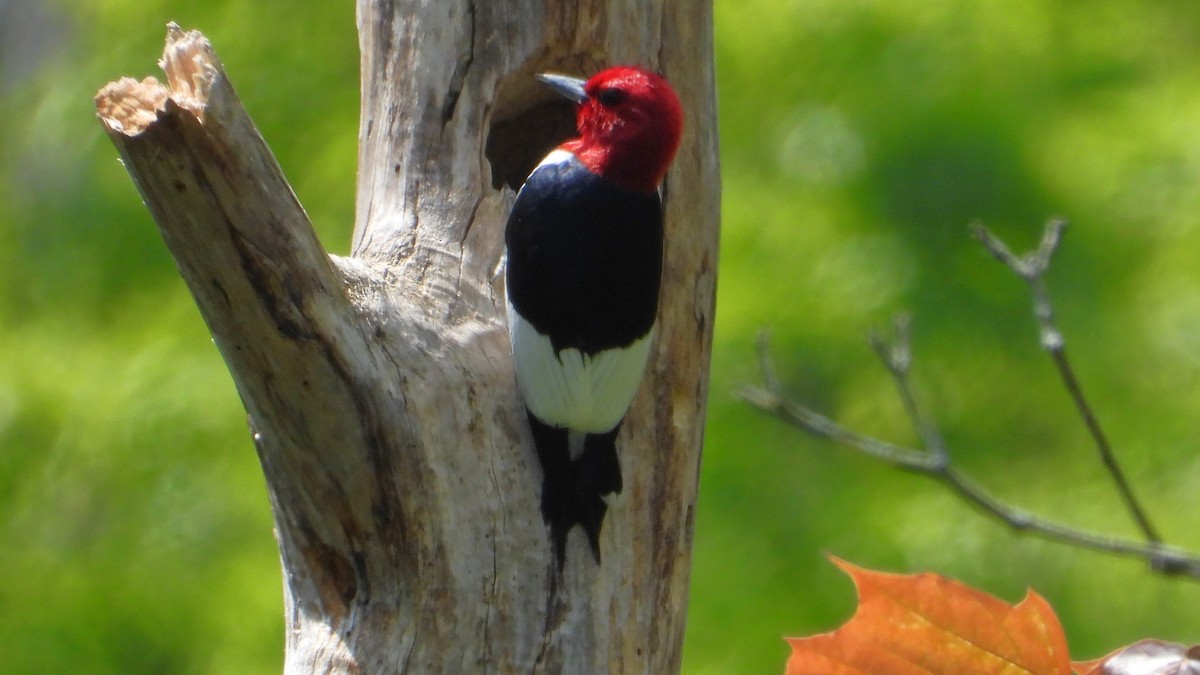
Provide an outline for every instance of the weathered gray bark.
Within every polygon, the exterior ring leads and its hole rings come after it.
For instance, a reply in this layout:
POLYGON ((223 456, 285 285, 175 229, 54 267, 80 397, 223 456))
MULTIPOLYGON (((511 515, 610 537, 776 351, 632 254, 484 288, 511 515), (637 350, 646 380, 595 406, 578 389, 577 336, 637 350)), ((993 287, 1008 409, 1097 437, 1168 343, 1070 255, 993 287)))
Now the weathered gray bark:
POLYGON ((170 29, 163 61, 168 83, 122 79, 97 95, 98 113, 147 203, 227 363, 249 414, 271 499, 285 578, 288 672, 447 673, 479 672, 664 673, 679 670, 713 314, 719 193, 709 3, 525 0, 507 2, 359 0, 363 79, 358 211, 352 258, 329 257, 202 35, 170 29), (572 533, 566 569, 557 581, 547 533, 538 509, 540 474, 513 381, 503 315, 503 283, 496 273, 512 188, 570 124, 569 112, 536 87, 530 75, 548 69, 586 74, 620 61, 650 64, 674 82, 688 112, 688 130, 667 187, 667 250, 657 349, 619 440, 626 489, 614 502, 602 535, 603 565, 595 564, 580 533, 572 533))

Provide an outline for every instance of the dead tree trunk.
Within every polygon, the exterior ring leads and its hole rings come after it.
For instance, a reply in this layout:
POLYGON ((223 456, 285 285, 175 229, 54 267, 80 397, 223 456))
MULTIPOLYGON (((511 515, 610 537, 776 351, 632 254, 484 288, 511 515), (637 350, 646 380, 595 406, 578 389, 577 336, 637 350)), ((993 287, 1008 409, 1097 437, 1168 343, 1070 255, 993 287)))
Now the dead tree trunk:
POLYGON ((122 79, 96 96, 99 115, 151 211, 225 359, 247 410, 270 495, 285 579, 287 672, 444 673, 478 672, 663 673, 678 671, 684 624, 713 311, 719 195, 709 3, 512 0, 508 2, 360 0, 358 9, 363 71, 358 208, 352 258, 329 257, 322 249, 303 210, 241 105, 206 39, 171 26, 162 63, 168 83, 122 79), (689 116, 683 144, 667 186, 667 244, 657 348, 618 443, 626 481, 602 531, 603 564, 596 565, 581 534, 573 532, 562 577, 556 584, 552 548, 539 512, 540 473, 513 380, 499 275, 504 221, 516 186, 545 151, 571 131, 570 111, 537 87, 531 75, 547 69, 584 74, 624 61, 661 68, 677 87, 689 116))

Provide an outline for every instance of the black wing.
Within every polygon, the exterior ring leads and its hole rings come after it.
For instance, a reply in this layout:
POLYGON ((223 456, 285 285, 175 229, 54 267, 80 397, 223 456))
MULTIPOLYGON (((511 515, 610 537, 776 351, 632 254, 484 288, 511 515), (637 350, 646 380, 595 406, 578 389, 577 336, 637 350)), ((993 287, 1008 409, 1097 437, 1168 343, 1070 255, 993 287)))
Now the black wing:
POLYGON ((574 347, 587 354, 628 345, 648 333, 655 321, 661 277, 663 246, 663 214, 660 196, 625 190, 593 174, 573 157, 567 161, 544 165, 535 170, 519 193, 506 228, 508 301, 540 333, 549 337, 556 351, 574 347))

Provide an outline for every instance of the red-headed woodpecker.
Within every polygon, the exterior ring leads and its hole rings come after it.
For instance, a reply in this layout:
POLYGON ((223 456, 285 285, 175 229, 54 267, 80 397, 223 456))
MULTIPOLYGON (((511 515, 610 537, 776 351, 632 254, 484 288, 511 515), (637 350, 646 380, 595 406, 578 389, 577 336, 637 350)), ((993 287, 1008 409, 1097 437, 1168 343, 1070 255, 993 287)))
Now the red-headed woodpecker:
POLYGON ((597 562, 600 558, 599 537, 607 506, 602 496, 622 491, 622 478, 614 439, 642 379, 654 335, 663 256, 663 211, 659 187, 680 143, 684 115, 676 94, 660 75, 635 67, 613 67, 585 81, 560 75, 538 75, 539 80, 576 103, 578 136, 553 150, 531 173, 518 194, 506 228, 506 270, 508 321, 518 387, 523 397, 544 476, 541 509, 549 529, 559 568, 563 566, 568 533, 576 523, 582 526, 597 562))

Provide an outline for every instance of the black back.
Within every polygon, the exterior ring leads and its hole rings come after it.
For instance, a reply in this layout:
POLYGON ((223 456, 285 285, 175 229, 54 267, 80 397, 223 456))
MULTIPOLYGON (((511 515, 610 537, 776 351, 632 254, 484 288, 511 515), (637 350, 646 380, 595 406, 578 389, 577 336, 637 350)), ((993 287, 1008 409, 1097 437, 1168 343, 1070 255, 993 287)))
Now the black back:
POLYGON ((575 347, 587 355, 626 345, 647 334, 655 322, 662 267, 663 241, 663 214, 660 196, 625 190, 588 171, 574 156, 568 161, 541 167, 531 174, 518 196, 506 228, 508 295, 513 307, 542 334, 549 337, 555 351, 575 347))

